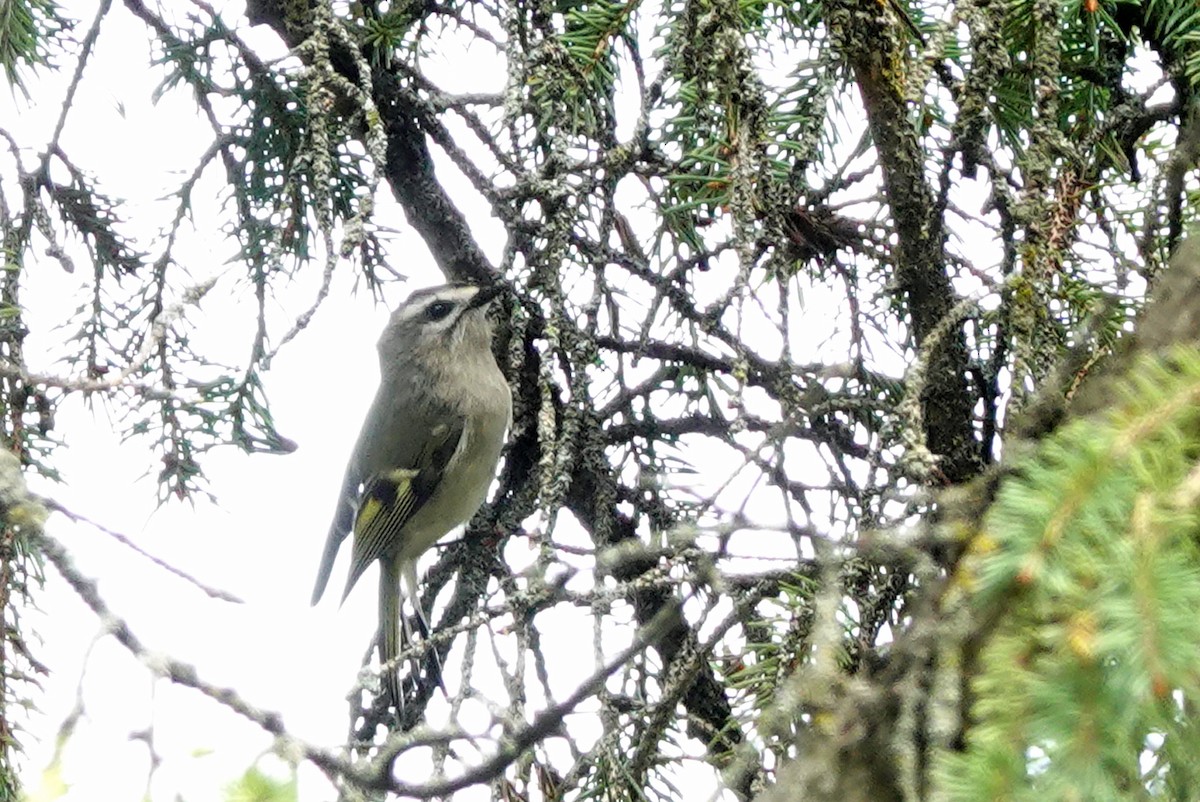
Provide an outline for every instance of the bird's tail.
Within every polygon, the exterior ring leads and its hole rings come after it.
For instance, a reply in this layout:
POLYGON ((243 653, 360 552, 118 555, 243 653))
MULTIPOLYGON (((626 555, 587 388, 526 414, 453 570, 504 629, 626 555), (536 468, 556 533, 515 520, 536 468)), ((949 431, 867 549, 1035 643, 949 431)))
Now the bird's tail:
MULTIPOLYGON (((414 639, 409 620, 402 615, 402 599, 405 595, 412 599, 420 635, 426 650, 427 658, 425 664, 428 679, 434 682, 445 692, 439 655, 436 647, 429 643, 430 630, 427 619, 416 594, 416 562, 411 561, 402 566, 400 560, 386 559, 380 561, 381 568, 379 604, 380 633, 379 638, 380 659, 383 666, 383 684, 391 702, 398 712, 401 708, 402 691, 397 657, 404 645, 412 643, 414 639), (403 595, 401 589, 402 578, 405 583, 403 595)), ((421 660, 414 660, 414 677, 420 674, 421 660)))
POLYGON ((383 558, 380 563, 379 610, 379 647, 383 685, 391 704, 399 711, 402 700, 401 687, 397 657, 400 651, 402 640, 400 629, 401 624, 400 579, 397 561, 383 558))

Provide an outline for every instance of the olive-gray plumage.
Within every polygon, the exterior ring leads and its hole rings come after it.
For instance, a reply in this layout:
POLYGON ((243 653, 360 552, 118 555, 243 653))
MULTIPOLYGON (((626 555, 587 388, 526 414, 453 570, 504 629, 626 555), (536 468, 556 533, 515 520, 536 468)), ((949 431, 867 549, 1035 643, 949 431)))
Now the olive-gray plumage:
MULTIPOLYGON (((393 662, 399 650, 401 581, 423 620, 424 614, 415 598, 417 558, 443 536, 472 517, 487 496, 511 417, 511 393, 491 351, 492 327, 486 310, 497 289, 460 284, 417 291, 393 313, 378 345, 382 379, 349 461, 311 599, 315 605, 325 591, 339 547, 348 534, 354 533, 351 564, 343 600, 372 561, 380 561, 379 614, 379 646, 381 663, 393 662)), ((400 700, 395 664, 385 669, 386 686, 395 704, 400 700)))

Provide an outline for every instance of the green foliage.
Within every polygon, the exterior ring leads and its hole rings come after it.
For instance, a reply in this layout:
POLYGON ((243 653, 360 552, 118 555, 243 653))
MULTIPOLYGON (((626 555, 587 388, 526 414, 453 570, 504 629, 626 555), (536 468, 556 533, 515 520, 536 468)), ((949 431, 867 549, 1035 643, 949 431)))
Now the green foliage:
POLYGON ((1200 350, 1182 347, 1165 359, 1143 359, 1117 392, 1117 407, 1103 420, 1077 420, 1050 438, 1004 483, 979 536, 968 573, 980 621, 999 614, 981 657, 982 672, 974 685, 976 726, 970 730, 967 752, 947 758, 940 774, 948 799, 1129 799, 1146 792, 1153 798, 1193 799, 1200 745, 1191 707, 1200 693, 1200 615, 1200 404, 1200 350))
POLYGON ((58 210, 65 224, 85 241, 94 265, 101 270, 113 270, 116 275, 135 272, 143 265, 145 254, 138 251, 120 232, 119 203, 106 196, 80 171, 72 169, 72 183, 67 185, 46 181, 43 186, 54 208, 58 210))
MULTIPOLYGON (((329 254, 333 226, 356 216, 372 184, 367 160, 353 138, 360 122, 339 116, 332 93, 318 76, 268 69, 219 16, 186 16, 177 28, 162 21, 157 31, 155 64, 165 72, 155 96, 189 87, 214 128, 215 142, 174 193, 178 213, 156 259, 136 249, 125 235, 119 202, 111 199, 56 146, 47 157, 68 170, 69 184, 54 183, 44 170, 33 177, 51 210, 56 210, 68 234, 85 242, 94 269, 90 303, 80 305, 73 318, 77 346, 68 359, 90 379, 103 380, 116 366, 137 363, 132 377, 171 388, 186 387, 190 393, 130 394, 124 414, 127 435, 152 438, 161 455, 160 498, 185 496, 204 489, 202 454, 215 447, 229 443, 249 451, 285 452, 294 447, 275 431, 260 373, 270 356, 266 312, 270 286, 289 279, 319 251, 329 254), (155 323, 177 294, 183 266, 173 251, 176 231, 191 212, 194 190, 207 170, 218 165, 224 170, 230 218, 225 232, 239 247, 234 257, 244 270, 258 309, 257 334, 246 369, 234 372, 192 349, 185 327, 167 327, 157 348, 145 349, 155 323), (213 96, 233 96, 237 102, 218 111, 213 96)), ((382 250, 375 231, 359 224, 362 235, 355 247, 369 285, 373 287, 382 250)), ((74 268, 44 214, 37 210, 38 228, 68 271, 74 268)), ((45 448, 30 448, 29 460, 37 463, 45 448)))
POLYGON ((65 31, 67 24, 54 0, 4 0, 0 5, 0 66, 9 84, 26 92, 21 73, 22 68, 48 64, 55 49, 54 40, 65 31))
POLYGON ((1144 8, 1145 29, 1143 34, 1166 58, 1178 63, 1187 84, 1194 89, 1200 85, 1200 9, 1195 4, 1179 0, 1150 0, 1139 4, 1144 8))
MULTIPOLYGON (((791 581, 781 581, 778 596, 765 600, 758 605, 756 618, 746 627, 746 646, 740 654, 728 658, 723 668, 728 684, 747 704, 747 710, 766 710, 789 677, 810 660, 806 646, 814 620, 814 600, 818 590, 817 582, 797 574, 791 581)), ((755 724, 756 735, 778 759, 784 759, 794 753, 795 722, 774 723, 769 727, 762 727, 759 720, 755 724)))
MULTIPOLYGON (((1121 83, 1133 46, 1146 43, 1177 70, 1184 89, 1193 92, 1200 88, 1200 8, 1186 0, 1158 0, 1142 3, 1114 0, 1077 1, 1046 5, 1035 0, 1016 0, 1008 5, 1002 28, 1014 68, 1003 73, 995 93, 994 116, 1008 146, 1019 152, 1030 145, 1029 130, 1036 117, 1035 108, 1049 89, 1038 90, 1039 84, 1053 83, 1057 102, 1055 124, 1059 131, 1077 141, 1112 132, 1106 130, 1126 94, 1121 83), (1047 7, 1058 14, 1057 19, 1046 18, 1047 7), (1058 63, 1044 63, 1047 56, 1056 58, 1058 63)), ((1099 166, 1123 169, 1118 152, 1099 166)))
POLYGON ((252 766, 237 780, 228 786, 225 791, 224 802, 296 802, 298 795, 297 781, 294 773, 287 780, 279 780, 265 773, 256 766, 252 766))
POLYGON ((560 130, 571 137, 605 138, 614 123, 612 100, 617 72, 615 50, 620 41, 631 42, 628 31, 639 4, 638 0, 577 4, 565 12, 562 33, 545 41, 534 53, 529 65, 527 81, 531 100, 544 130, 560 130))
POLYGON ((415 4, 402 3, 382 14, 372 13, 358 20, 360 27, 359 38, 370 62, 374 66, 387 64, 392 54, 400 47, 416 19, 415 4))
MULTIPOLYGON (((299 266, 310 260, 315 241, 325 232, 331 220, 348 218, 357 211, 360 192, 368 184, 362 152, 351 145, 357 121, 337 117, 334 102, 316 77, 269 70, 248 52, 230 46, 241 43, 218 15, 204 21, 195 18, 190 27, 160 36, 162 51, 157 61, 167 71, 158 93, 183 85, 201 95, 216 91, 236 97, 239 107, 228 124, 222 126, 220 149, 238 219, 227 231, 241 243, 240 258, 257 282, 290 265, 299 266), (221 81, 233 81, 232 87, 220 87, 221 81)), ((365 255, 378 259, 378 244, 371 233, 365 255)), ((181 201, 190 202, 191 182, 180 188, 181 201)))

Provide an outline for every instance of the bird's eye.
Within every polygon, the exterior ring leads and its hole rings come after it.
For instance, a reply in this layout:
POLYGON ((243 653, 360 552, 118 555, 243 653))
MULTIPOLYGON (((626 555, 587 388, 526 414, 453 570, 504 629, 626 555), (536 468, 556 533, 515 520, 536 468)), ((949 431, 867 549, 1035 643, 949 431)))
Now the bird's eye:
POLYGON ((436 301, 427 307, 425 313, 428 320, 433 321, 439 321, 445 318, 453 310, 453 305, 446 301, 436 301))

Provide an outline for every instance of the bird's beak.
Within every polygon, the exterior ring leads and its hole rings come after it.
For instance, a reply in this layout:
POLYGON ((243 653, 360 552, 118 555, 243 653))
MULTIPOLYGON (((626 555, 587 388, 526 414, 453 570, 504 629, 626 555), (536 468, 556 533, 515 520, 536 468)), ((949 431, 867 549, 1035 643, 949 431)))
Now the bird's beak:
POLYGON ((468 309, 475 309, 485 306, 501 294, 504 290, 504 285, 499 282, 481 286, 478 291, 468 304, 468 309))

